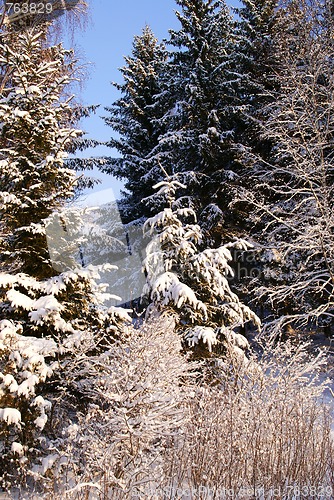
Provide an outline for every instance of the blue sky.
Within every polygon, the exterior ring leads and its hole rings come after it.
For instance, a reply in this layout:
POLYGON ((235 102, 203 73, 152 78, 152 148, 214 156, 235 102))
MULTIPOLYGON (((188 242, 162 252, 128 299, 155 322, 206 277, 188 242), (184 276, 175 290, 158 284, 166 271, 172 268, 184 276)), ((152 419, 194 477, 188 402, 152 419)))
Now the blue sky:
MULTIPOLYGON (((88 67, 88 77, 80 92, 81 101, 85 104, 100 104, 101 106, 96 115, 82 121, 81 126, 87 132, 89 137, 104 141, 109 139, 112 133, 111 128, 106 126, 101 118, 105 113, 103 107, 111 104, 118 96, 117 92, 109 82, 114 81, 121 82, 121 75, 118 70, 124 63, 124 56, 131 54, 133 37, 140 34, 144 26, 148 24, 156 36, 160 40, 168 37, 168 29, 178 29, 179 23, 174 13, 178 8, 174 0, 90 0, 90 17, 87 28, 81 32, 77 30, 74 37, 77 52, 85 64, 91 63, 88 67)), ((100 190, 111 187, 117 197, 122 183, 109 176, 98 173, 95 175, 102 179, 103 183, 94 190, 100 190)), ((118 156, 117 152, 108 148, 101 147, 87 151, 84 156, 91 154, 95 156, 104 155, 113 155, 118 156)), ((235 6, 239 3, 235 0, 227 2, 230 6, 235 6)))

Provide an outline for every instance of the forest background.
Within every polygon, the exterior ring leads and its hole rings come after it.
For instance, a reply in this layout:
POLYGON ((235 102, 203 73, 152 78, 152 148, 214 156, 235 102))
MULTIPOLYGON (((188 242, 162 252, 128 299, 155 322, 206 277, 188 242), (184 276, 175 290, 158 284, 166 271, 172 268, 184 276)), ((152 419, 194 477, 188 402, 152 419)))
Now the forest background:
POLYGON ((333 13, 332 2, 307 0, 243 0, 234 17, 223 0, 177 0, 179 23, 162 44, 147 25, 135 38, 114 85, 120 94, 103 111, 110 134, 106 142, 97 137, 88 139, 78 125, 82 118, 99 111, 93 103, 87 107, 73 93, 86 74, 75 53, 61 45, 64 29, 75 28, 85 20, 85 2, 53 3, 61 15, 37 16, 35 2, 4 7, 1 13, 0 98, 0 408, 1 488, 9 497, 112 498, 166 498, 235 496, 240 498, 333 496, 333 444, 331 430, 331 354, 334 296, 333 134, 334 130, 333 13), (92 168, 124 182, 125 188, 117 202, 102 204, 98 210, 77 203, 84 191, 93 186, 92 168), (102 145, 107 156, 96 154, 102 145))

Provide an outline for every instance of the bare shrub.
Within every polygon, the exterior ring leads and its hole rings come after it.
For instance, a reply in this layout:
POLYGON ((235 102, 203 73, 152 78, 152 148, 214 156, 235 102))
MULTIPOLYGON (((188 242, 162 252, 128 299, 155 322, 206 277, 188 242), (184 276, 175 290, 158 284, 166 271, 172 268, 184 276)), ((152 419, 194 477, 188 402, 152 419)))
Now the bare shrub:
POLYGON ((295 346, 288 342, 280 344, 268 343, 258 358, 237 358, 233 350, 209 372, 216 375, 210 384, 203 365, 187 362, 180 351, 180 340, 169 319, 161 318, 136 330, 131 328, 127 339, 110 347, 110 351, 82 365, 81 390, 96 402, 70 426, 56 455, 40 474, 49 485, 44 498, 87 499, 200 499, 227 498, 239 499, 300 498, 332 498, 334 453, 331 435, 331 406, 322 399, 326 384, 320 377, 325 357, 321 354, 311 357, 308 344, 295 346), (197 385, 191 375, 196 374, 197 385))
POLYGON ((317 374, 323 362, 323 357, 309 358, 306 345, 295 347, 288 343, 276 345, 271 344, 266 348, 259 363, 253 359, 248 364, 240 363, 234 356, 221 372, 219 387, 199 387, 189 407, 190 416, 182 445, 177 453, 174 448, 170 461, 173 472, 171 483, 173 491, 189 490, 202 492, 201 498, 222 498, 225 492, 226 497, 239 498, 271 498, 279 494, 279 498, 301 498, 318 495, 317 498, 332 498, 333 479, 331 473, 333 462, 333 444, 330 433, 331 410, 323 401, 324 382, 318 380, 317 374))
POLYGON ((96 498, 129 499, 134 497, 135 493, 147 489, 160 489, 166 481, 165 470, 165 449, 169 446, 173 438, 183 428, 186 412, 183 408, 187 399, 187 391, 186 378, 190 380, 189 371, 192 366, 181 352, 181 339, 175 332, 173 322, 170 318, 157 320, 154 324, 148 322, 140 329, 130 328, 128 337, 121 342, 110 345, 110 349, 101 356, 87 360, 81 368, 85 376, 80 378, 80 390, 94 401, 85 415, 79 415, 77 422, 70 426, 66 436, 67 446, 58 452, 59 458, 52 466, 49 487, 61 491, 61 498, 96 498))

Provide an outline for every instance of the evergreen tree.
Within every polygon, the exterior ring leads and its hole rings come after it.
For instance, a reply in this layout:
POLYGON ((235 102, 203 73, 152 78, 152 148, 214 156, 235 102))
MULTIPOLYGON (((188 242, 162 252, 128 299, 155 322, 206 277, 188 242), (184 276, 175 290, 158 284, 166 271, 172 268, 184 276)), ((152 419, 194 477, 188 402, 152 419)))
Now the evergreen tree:
POLYGON ((123 200, 120 208, 125 222, 129 222, 150 212, 141 203, 141 199, 152 192, 152 187, 160 177, 160 170, 157 164, 154 151, 164 130, 164 102, 162 82, 162 77, 168 55, 163 45, 159 43, 150 29, 147 25, 143 30, 142 35, 134 38, 132 54, 125 58, 126 64, 121 70, 124 80, 122 84, 113 84, 123 95, 107 110, 110 114, 105 120, 121 138, 113 138, 109 141, 108 145, 117 149, 122 157, 112 159, 102 170, 124 180, 127 192, 123 193, 123 200))
POLYGON ((203 241, 203 233, 196 221, 196 213, 190 208, 179 208, 175 198, 176 191, 186 187, 176 180, 166 179, 155 186, 165 198, 168 206, 162 211, 145 222, 144 229, 151 235, 157 234, 150 244, 144 264, 148 281, 145 291, 151 301, 148 311, 156 309, 176 314, 177 331, 183 335, 188 345, 205 347, 209 351, 216 349, 221 350, 225 343, 232 345, 235 352, 240 355, 240 347, 247 348, 248 344, 245 338, 233 330, 251 319, 259 327, 259 321, 256 315, 240 301, 237 295, 230 288, 228 277, 234 275, 230 266, 232 249, 246 249, 250 246, 243 240, 237 240, 219 247, 200 250, 200 245, 203 241))
POLYGON ((53 48, 45 47, 43 41, 45 33, 32 30, 27 32, 22 32, 18 36, 10 35, 8 40, 2 39, 1 56, 0 62, 10 75, 3 90, 0 110, 1 118, 1 217, 5 233, 1 241, 2 249, 1 260, 13 271, 19 271, 41 278, 51 277, 54 273, 52 263, 49 258, 45 235, 45 229, 40 223, 73 196, 76 179, 74 172, 66 168, 64 160, 69 143, 82 133, 69 126, 72 111, 67 102, 59 102, 61 91, 68 82, 73 63, 68 59, 70 54, 61 47, 53 48))
POLYGON ((172 166, 171 174, 175 173, 182 174, 181 178, 188 187, 189 195, 185 201, 186 205, 190 202, 198 215, 205 208, 202 217, 208 228, 215 226, 221 228, 223 215, 220 208, 226 208, 224 197, 224 181, 228 180, 231 161, 230 144, 233 133, 233 125, 229 119, 230 92, 227 80, 227 71, 231 47, 233 23, 225 2, 220 0, 178 0, 177 4, 181 7, 181 11, 175 13, 181 24, 180 30, 176 31, 171 30, 169 44, 174 48, 168 69, 169 73, 168 83, 171 87, 169 121, 167 133, 160 139, 162 162, 167 171, 172 166))
POLYGON ((92 267, 82 268, 76 264, 69 265, 60 275, 57 270, 58 262, 50 255, 47 236, 52 220, 56 217, 66 225, 70 223, 65 210, 66 203, 73 197, 76 181, 76 174, 66 166, 65 159, 74 142, 83 133, 75 128, 76 112, 70 106, 71 97, 66 97, 65 88, 73 76, 74 64, 71 54, 60 45, 50 47, 47 43, 48 26, 40 25, 17 33, 6 27, 1 34, 0 60, 1 74, 7 74, 0 96, 0 204, 1 223, 0 294, 0 386, 1 408, 0 413, 1 469, 0 484, 7 488, 22 480, 29 464, 42 450, 35 447, 46 424, 51 406, 57 399, 54 395, 55 387, 60 387, 63 392, 70 389, 63 371, 66 367, 66 360, 78 354, 94 353, 102 348, 103 337, 117 335, 122 319, 126 320, 126 313, 113 308, 107 310, 101 305, 105 297, 103 287, 97 285, 98 271, 92 267))
POLYGON ((110 145, 118 149, 123 157, 114 160, 106 170, 114 174, 127 179, 126 186, 130 193, 123 200, 133 209, 136 217, 159 211, 164 199, 157 197, 152 186, 162 178, 160 164, 172 175, 181 172, 189 190, 190 199, 180 200, 180 204, 191 202, 197 212, 207 208, 202 217, 206 222, 210 219, 211 225, 221 229, 222 213, 219 206, 226 206, 223 193, 223 181, 230 177, 230 147, 233 125, 229 118, 229 93, 226 77, 232 34, 232 21, 225 3, 221 0, 213 1, 198 0, 193 2, 180 0, 181 11, 176 14, 181 23, 180 31, 172 31, 169 43, 173 48, 168 61, 166 51, 159 46, 147 28, 142 37, 135 37, 133 56, 127 59, 127 66, 121 70, 125 78, 125 84, 118 87, 124 96, 109 109, 112 116, 106 120, 121 136, 120 140, 111 140, 110 145), (147 45, 152 48, 148 55, 147 45), (144 196, 144 204, 139 203, 144 196))
MULTIPOLYGON (((275 100, 275 92, 279 87, 278 79, 280 55, 277 45, 277 38, 280 27, 278 11, 279 0, 241 0, 242 7, 235 9, 237 16, 235 31, 234 51, 231 60, 229 79, 231 83, 233 98, 233 108, 231 108, 231 118, 235 124, 234 143, 235 159, 233 171, 236 175, 235 190, 241 185, 248 185, 248 180, 252 164, 251 159, 254 154, 260 155, 266 160, 270 160, 274 145, 273 141, 263 137, 262 130, 262 124, 265 119, 265 106, 275 100)), ((242 225, 244 214, 233 211, 236 218, 235 224, 242 225)))
MULTIPOLYGON (((54 212, 58 211, 61 218, 64 204, 75 194, 76 173, 66 167, 65 158, 70 144, 83 133, 73 128, 73 113, 68 101, 61 99, 61 95, 73 69, 73 61, 69 60, 70 54, 60 46, 47 47, 45 43, 46 34, 45 29, 38 27, 14 35, 9 33, 7 41, 4 33, 2 48, 1 64, 8 68, 10 76, 3 91, 0 107, 1 121, 1 163, 0 186, 2 236, 1 241, 1 269, 7 273, 8 280, 3 279, 1 293, 2 299, 1 310, 13 320, 15 315, 9 303, 16 303, 9 298, 8 294, 23 294, 27 292, 30 299, 36 299, 38 286, 30 283, 25 277, 29 276, 33 280, 41 283, 56 276, 55 264, 50 255, 46 234, 54 212)), ((64 299, 70 292, 71 298, 66 316, 73 319, 83 303, 89 304, 88 293, 89 285, 83 284, 70 291, 72 279, 68 279, 68 287, 63 284, 56 292, 62 293, 64 299)), ((35 326, 29 325, 28 331, 38 331, 38 321, 35 326)))
POLYGON ((243 7, 235 9, 238 19, 236 23, 235 53, 233 59, 236 71, 235 91, 240 103, 249 114, 254 114, 255 110, 259 110, 271 97, 270 91, 276 88, 277 84, 273 70, 278 67, 279 58, 277 54, 276 39, 278 28, 278 12, 279 0, 273 0, 242 0, 243 7))

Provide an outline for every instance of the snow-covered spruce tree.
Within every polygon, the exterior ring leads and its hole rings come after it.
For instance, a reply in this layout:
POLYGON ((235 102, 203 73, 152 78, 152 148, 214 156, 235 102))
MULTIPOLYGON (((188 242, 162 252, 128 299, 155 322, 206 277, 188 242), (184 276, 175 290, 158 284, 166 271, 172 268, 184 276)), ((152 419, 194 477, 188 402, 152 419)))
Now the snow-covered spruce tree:
POLYGON ((260 326, 258 317, 239 300, 238 296, 231 290, 228 279, 233 273, 229 263, 232 259, 231 250, 235 248, 246 250, 250 245, 243 240, 237 240, 219 247, 200 250, 200 246, 203 241, 203 233, 196 221, 195 212, 189 208, 179 208, 175 195, 176 191, 186 187, 176 180, 167 179, 156 185, 160 195, 164 195, 168 206, 156 215, 145 222, 143 230, 151 235, 158 234, 150 242, 143 268, 147 274, 147 284, 144 291, 151 302, 148 308, 148 314, 151 310, 166 311, 177 315, 177 330, 183 335, 187 345, 206 353, 213 351, 222 352, 226 343, 233 347, 236 354, 243 355, 242 348, 247 348, 248 344, 247 340, 233 330, 251 320, 256 326, 260 326), (158 257, 163 265, 157 267, 158 257))
MULTIPOLYGON (((61 46, 47 46, 47 26, 35 26, 20 32, 12 30, 6 23, 1 32, 0 65, 2 74, 7 74, 0 95, 0 225, 1 230, 0 285, 0 443, 1 448, 0 485, 8 489, 25 480, 25 473, 31 460, 42 452, 42 441, 36 446, 42 432, 47 436, 47 414, 56 398, 52 390, 59 386, 62 392, 66 391, 66 378, 62 371, 67 358, 89 350, 93 352, 102 336, 117 331, 117 312, 113 309, 108 316, 100 307, 101 291, 95 282, 96 272, 93 268, 66 270, 60 274, 55 269, 48 250, 46 233, 50 220, 57 211, 61 220, 65 204, 73 195, 76 182, 76 174, 66 167, 65 159, 72 142, 83 133, 74 128, 75 116, 70 107, 71 98, 63 98, 65 87, 73 76, 74 62, 70 53, 61 46)), ((57 433, 57 418, 49 424, 57 433)), ((53 414, 57 415, 57 408, 53 405, 53 414)))
POLYGON ((81 133, 68 126, 71 116, 71 110, 67 102, 55 104, 59 99, 61 89, 68 81, 68 71, 71 71, 71 61, 64 62, 70 56, 60 47, 56 49, 43 47, 45 35, 42 29, 19 34, 2 33, 1 66, 7 69, 9 75, 1 96, 1 218, 3 230, 1 243, 2 247, 1 260, 6 269, 19 271, 41 278, 46 278, 55 274, 49 258, 44 229, 39 223, 73 195, 75 180, 73 172, 67 169, 63 163, 67 144, 81 133))
POLYGON ((244 138, 250 145, 251 139, 257 143, 259 139, 254 130, 255 122, 250 119, 255 117, 264 105, 272 100, 272 92, 278 85, 275 72, 278 68, 279 57, 275 41, 278 29, 278 12, 279 0, 273 0, 242 0, 240 8, 235 9, 237 17, 235 32, 235 50, 232 57, 231 71, 235 70, 235 77, 233 81, 238 106, 241 110, 245 125, 249 124, 244 138))
POLYGON ((108 142, 108 146, 116 148, 121 155, 120 158, 110 159, 109 164, 101 168, 103 171, 125 180, 125 187, 128 191, 123 194, 121 206, 124 221, 129 222, 151 212, 140 203, 142 198, 152 193, 152 186, 161 178, 161 171, 152 157, 159 140, 159 136, 164 132, 164 105, 165 99, 162 84, 162 78, 167 58, 167 53, 163 45, 158 42, 150 28, 146 25, 141 36, 135 36, 131 55, 125 58, 126 65, 120 70, 124 80, 122 84, 113 84, 122 96, 107 109, 109 116, 105 118, 105 122, 119 134, 121 138, 113 138, 108 142))
POLYGON ((267 118, 263 125, 263 137, 276 143, 275 155, 271 162, 265 162, 257 155, 252 155, 253 173, 247 182, 256 187, 256 192, 244 191, 241 196, 247 203, 251 203, 251 220, 255 221, 261 243, 271 251, 266 252, 267 259, 262 281, 254 284, 260 298, 276 315, 281 316, 278 324, 293 322, 308 325, 324 321, 332 323, 334 313, 333 192, 334 169, 332 152, 334 135, 333 20, 329 14, 327 2, 297 2, 287 2, 281 18, 282 31, 279 39, 281 56, 281 69, 279 76, 280 91, 275 93, 275 101, 265 109, 267 118))
MULTIPOLYGON (((46 233, 52 215, 58 210, 61 218, 63 206, 73 196, 76 183, 75 173, 66 167, 65 158, 71 144, 82 132, 73 128, 73 116, 69 101, 61 101, 61 94, 73 71, 73 62, 69 53, 60 46, 47 47, 45 43, 45 29, 38 27, 19 34, 3 34, 1 64, 8 69, 10 76, 2 93, 0 106, 1 122, 1 172, 0 176, 1 222, 1 270, 7 273, 2 279, 2 297, 1 310, 5 316, 15 320, 25 316, 24 307, 31 308, 30 300, 25 305, 24 294, 29 288, 28 298, 36 300, 38 286, 26 280, 27 276, 42 283, 56 276, 55 263, 50 256, 46 233)), ((67 294, 71 296, 68 310, 62 315, 67 321, 76 318, 83 304, 89 302, 87 286, 83 283, 79 286, 75 277, 69 275, 67 286, 58 282, 53 286, 64 302, 68 300, 67 294)), ((30 334, 39 334, 39 325, 37 320, 35 324, 26 328, 30 334)))
MULTIPOLYGON (((261 136, 261 124, 263 120, 264 106, 274 100, 273 92, 278 86, 276 75, 278 71, 279 54, 276 49, 275 38, 278 24, 277 19, 278 0, 241 0, 239 8, 234 9, 236 16, 234 31, 233 47, 227 70, 227 78, 229 82, 232 103, 229 109, 229 118, 233 125, 233 134, 231 148, 233 152, 233 163, 231 167, 232 182, 229 183, 230 192, 226 199, 228 204, 233 198, 233 193, 238 191, 239 186, 248 185, 249 170, 251 169, 250 154, 255 151, 266 159, 271 157, 273 145, 272 141, 261 136)), ((229 205, 229 220, 233 233, 247 235, 247 227, 244 222, 248 215, 239 207, 229 205)))
POLYGON ((233 133, 233 125, 229 119, 230 94, 226 71, 229 63, 232 35, 232 19, 225 2, 221 0, 177 0, 180 10, 175 14, 182 25, 178 31, 171 30, 168 43, 172 48, 168 66, 169 108, 167 118, 168 130, 160 140, 161 162, 166 169, 173 165, 172 173, 182 173, 182 181, 188 186, 187 207, 189 200, 197 213, 206 208, 202 215, 203 223, 211 227, 221 224, 223 217, 220 207, 226 208, 226 198, 223 193, 227 181, 232 160, 230 146, 233 133))

